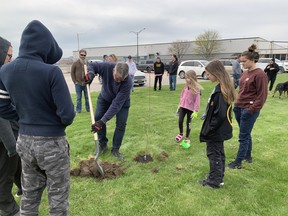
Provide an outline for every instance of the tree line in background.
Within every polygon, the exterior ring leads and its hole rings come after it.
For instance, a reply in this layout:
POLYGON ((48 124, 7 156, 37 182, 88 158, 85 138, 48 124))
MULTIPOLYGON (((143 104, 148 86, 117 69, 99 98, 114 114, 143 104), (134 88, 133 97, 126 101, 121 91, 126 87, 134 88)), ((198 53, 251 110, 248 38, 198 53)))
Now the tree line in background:
MULTIPOLYGON (((210 60, 214 58, 215 54, 221 51, 220 35, 217 31, 209 30, 207 31, 206 31, 202 34, 198 35, 195 40, 195 47, 192 48, 194 52, 202 57, 207 60, 210 60)), ((186 40, 176 40, 178 41, 174 41, 168 49, 169 53, 172 54, 176 54, 180 60, 185 54, 186 54, 190 47, 191 43, 186 40)))

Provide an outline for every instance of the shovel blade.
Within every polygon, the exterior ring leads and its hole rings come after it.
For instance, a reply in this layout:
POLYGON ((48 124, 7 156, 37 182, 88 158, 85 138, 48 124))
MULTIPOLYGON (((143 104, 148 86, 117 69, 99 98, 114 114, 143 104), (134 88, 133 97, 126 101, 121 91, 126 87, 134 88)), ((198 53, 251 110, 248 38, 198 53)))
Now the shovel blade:
POLYGON ((96 167, 98 171, 101 175, 103 177, 104 177, 104 173, 103 169, 99 163, 98 161, 99 151, 100 153, 100 148, 98 139, 96 140, 95 141, 95 145, 96 149, 95 154, 95 159, 96 167))

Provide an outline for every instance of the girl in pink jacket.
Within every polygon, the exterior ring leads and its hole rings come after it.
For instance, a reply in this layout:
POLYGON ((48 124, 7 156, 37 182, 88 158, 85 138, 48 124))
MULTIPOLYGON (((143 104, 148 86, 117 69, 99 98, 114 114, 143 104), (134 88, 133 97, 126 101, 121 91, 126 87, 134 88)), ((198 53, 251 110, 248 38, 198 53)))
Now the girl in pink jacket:
POLYGON ((200 107, 200 91, 202 88, 201 86, 197 81, 196 71, 190 70, 186 72, 185 76, 186 84, 183 89, 181 94, 179 107, 178 111, 179 115, 179 129, 180 133, 175 138, 176 142, 180 142, 184 139, 183 126, 185 115, 187 115, 186 130, 185 142, 186 142, 190 143, 189 134, 190 136, 191 126, 191 122, 192 118, 197 118, 199 109, 200 107))

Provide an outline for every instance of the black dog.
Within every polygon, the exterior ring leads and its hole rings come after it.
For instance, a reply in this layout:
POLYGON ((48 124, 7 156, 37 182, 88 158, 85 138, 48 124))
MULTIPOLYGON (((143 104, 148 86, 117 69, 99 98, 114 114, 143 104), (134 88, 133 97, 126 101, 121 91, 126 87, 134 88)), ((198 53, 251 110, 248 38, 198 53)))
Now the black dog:
POLYGON ((284 96, 286 91, 286 96, 288 92, 288 81, 284 83, 278 83, 275 89, 272 97, 274 97, 275 94, 278 90, 279 94, 279 98, 281 98, 282 93, 284 92, 284 96))

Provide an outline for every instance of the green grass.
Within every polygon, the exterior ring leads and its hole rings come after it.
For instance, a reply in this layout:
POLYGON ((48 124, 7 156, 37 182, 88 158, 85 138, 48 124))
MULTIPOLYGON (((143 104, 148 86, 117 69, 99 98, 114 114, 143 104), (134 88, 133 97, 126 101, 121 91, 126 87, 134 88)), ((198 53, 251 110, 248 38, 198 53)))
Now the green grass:
MULTIPOLYGON (((206 156, 206 148, 205 143, 199 143, 199 133, 203 122, 199 119, 193 120, 191 136, 192 146, 187 150, 178 147, 174 140, 178 133, 177 118, 175 114, 183 85, 177 85, 177 92, 169 92, 168 86, 164 86, 161 92, 146 88, 136 88, 131 97, 131 105, 127 127, 121 150, 125 158, 123 165, 126 169, 125 174, 114 180, 105 180, 101 182, 88 178, 71 177, 70 208, 70 215, 85 216, 101 215, 105 216, 110 215, 188 215, 230 215, 236 216, 271 215, 287 215, 288 189, 288 179, 287 170, 288 164, 287 117, 288 97, 272 98, 270 93, 264 107, 253 129, 253 156, 254 162, 250 164, 244 163, 242 170, 225 170, 225 186, 218 190, 214 190, 200 186, 196 181, 203 179, 209 168, 206 156), (133 159, 137 154, 145 151, 153 156, 154 161, 147 164, 136 163, 133 159), (163 150, 169 154, 168 161, 162 161, 159 155, 163 150), (156 166, 160 172, 156 174, 150 170, 156 166), (176 166, 183 166, 183 170, 177 170, 176 166)), ((67 130, 67 137, 71 147, 71 167, 76 167, 81 159, 86 159, 93 155, 95 148, 92 134, 90 132, 90 118, 88 113, 84 112, 76 116, 74 123, 67 130)), ((227 162, 232 161, 238 151, 238 127, 234 119, 234 137, 225 143, 227 162)), ((202 82, 204 88, 202 92, 200 116, 203 112, 209 96, 214 85, 209 82, 202 82)), ((48 208, 47 193, 44 193, 40 209, 40 215, 48 215, 48 208)), ((107 125, 108 129, 109 147, 110 147, 116 120, 112 119, 107 125)), ((118 162, 109 152, 98 158, 103 161, 118 162)), ((288 80, 288 74, 282 74, 277 77, 276 83, 288 80)), ((95 107, 97 93, 93 93, 92 98, 95 107)), ((72 95, 74 102, 76 95, 72 95)))

